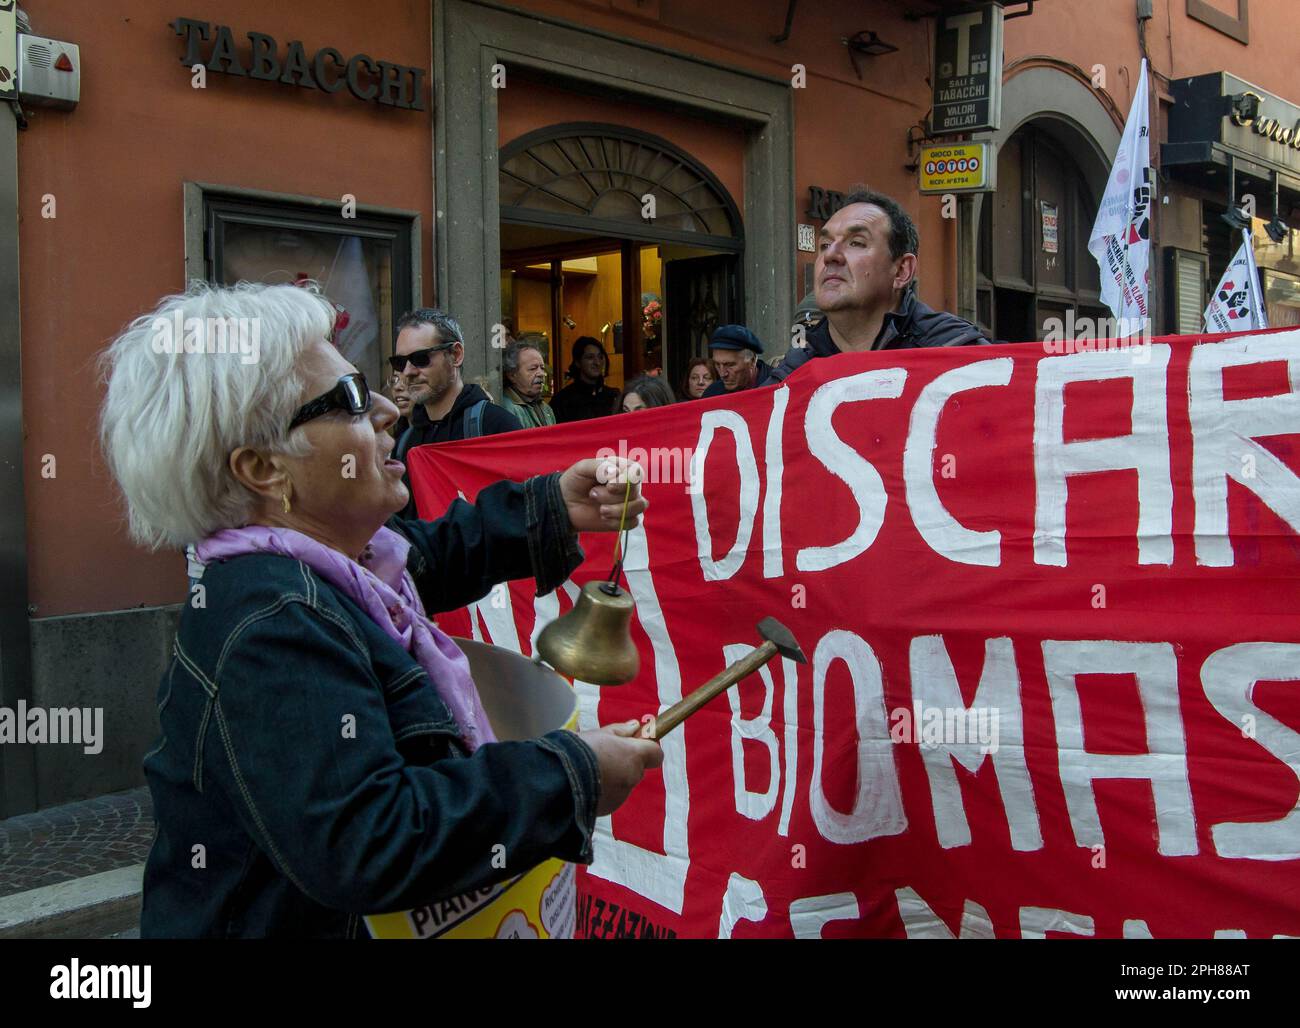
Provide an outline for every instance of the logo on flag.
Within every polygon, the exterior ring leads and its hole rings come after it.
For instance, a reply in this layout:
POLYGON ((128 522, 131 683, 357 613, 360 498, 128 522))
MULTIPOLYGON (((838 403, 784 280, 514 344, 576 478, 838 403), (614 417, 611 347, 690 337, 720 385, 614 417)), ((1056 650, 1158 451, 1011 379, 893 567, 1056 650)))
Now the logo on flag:
POLYGON ((1268 328, 1266 308, 1259 289, 1259 278, 1254 261, 1253 244, 1249 231, 1243 230, 1243 242, 1237 253, 1229 264, 1204 313, 1205 330, 1211 333, 1268 328))

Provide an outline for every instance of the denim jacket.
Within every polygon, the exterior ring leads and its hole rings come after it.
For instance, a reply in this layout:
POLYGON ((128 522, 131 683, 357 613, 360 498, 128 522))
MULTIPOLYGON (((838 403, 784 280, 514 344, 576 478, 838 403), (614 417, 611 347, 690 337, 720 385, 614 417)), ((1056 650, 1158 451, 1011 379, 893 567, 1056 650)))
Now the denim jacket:
MULTIPOLYGON (((160 742, 143 760, 158 828, 143 876, 142 937, 366 937, 361 915, 405 909, 458 895, 511 877, 550 857, 588 863, 600 784, 595 753, 573 733, 557 730, 535 741, 490 743, 468 756, 449 710, 419 664, 353 603, 296 559, 253 553, 209 565, 202 575, 203 605, 187 604, 159 692, 160 742)), ((408 563, 429 613, 457 608, 482 597, 498 582, 533 575, 540 594, 557 587, 583 558, 560 496, 557 474, 516 483, 500 482, 482 491, 474 506, 458 499, 439 520, 396 523, 413 544, 408 563)))

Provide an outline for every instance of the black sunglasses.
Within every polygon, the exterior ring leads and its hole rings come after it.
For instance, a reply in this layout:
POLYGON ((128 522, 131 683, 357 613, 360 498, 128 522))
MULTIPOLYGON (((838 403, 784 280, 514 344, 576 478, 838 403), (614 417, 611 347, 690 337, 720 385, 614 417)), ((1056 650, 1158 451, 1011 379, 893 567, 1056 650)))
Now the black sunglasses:
POLYGON ((352 415, 362 415, 372 408, 372 398, 363 374, 357 371, 342 377, 331 390, 303 405, 295 415, 289 426, 289 430, 334 410, 342 410, 352 415))
POLYGON ((399 374, 403 372, 408 362, 416 368, 422 369, 429 366, 434 353, 452 348, 460 340, 452 340, 435 346, 414 351, 406 355, 392 354, 388 359, 393 371, 399 374))

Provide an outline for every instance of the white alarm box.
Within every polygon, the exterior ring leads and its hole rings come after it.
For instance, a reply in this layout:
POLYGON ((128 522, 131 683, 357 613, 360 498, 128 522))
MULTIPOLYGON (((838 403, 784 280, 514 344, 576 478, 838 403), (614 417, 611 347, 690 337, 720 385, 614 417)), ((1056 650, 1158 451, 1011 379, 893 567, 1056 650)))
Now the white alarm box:
POLYGON ((80 62, 79 47, 75 44, 21 33, 18 37, 18 71, 17 80, 20 102, 26 105, 70 109, 78 105, 80 94, 80 62))

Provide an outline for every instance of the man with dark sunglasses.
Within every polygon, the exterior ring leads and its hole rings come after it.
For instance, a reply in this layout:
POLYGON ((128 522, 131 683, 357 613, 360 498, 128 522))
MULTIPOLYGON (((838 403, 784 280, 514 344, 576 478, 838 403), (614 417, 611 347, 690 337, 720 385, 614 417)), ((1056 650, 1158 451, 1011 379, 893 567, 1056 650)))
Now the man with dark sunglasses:
MULTIPOLYGON (((397 335, 393 356, 389 359, 392 369, 404 379, 411 402, 409 427, 398 442, 393 455, 404 462, 408 450, 417 445, 458 440, 517 430, 521 427, 512 414, 492 402, 481 386, 463 381, 461 370, 464 358, 463 336, 457 320, 442 310, 420 307, 405 314, 397 322, 397 335)), ((415 517, 414 499, 401 514, 406 517, 415 517)), ((409 472, 404 479, 409 484, 409 472)))

